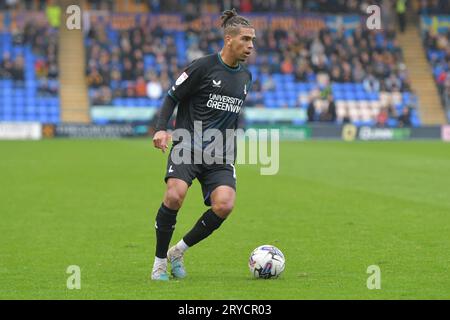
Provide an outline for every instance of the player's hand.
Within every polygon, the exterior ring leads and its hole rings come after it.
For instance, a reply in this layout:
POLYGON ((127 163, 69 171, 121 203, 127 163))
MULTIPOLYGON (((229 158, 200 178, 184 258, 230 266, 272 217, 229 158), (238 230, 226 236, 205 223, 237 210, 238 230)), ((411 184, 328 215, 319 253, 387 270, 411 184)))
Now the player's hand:
POLYGON ((165 152, 168 147, 168 143, 169 143, 171 139, 171 136, 167 131, 161 130, 154 134, 153 141, 154 147, 162 150, 163 154, 165 152))

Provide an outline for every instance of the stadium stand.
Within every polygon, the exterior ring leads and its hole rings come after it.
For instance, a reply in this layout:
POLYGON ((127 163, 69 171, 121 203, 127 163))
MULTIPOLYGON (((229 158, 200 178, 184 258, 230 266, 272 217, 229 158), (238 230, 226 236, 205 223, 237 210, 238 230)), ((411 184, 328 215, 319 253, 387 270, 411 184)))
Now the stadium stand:
MULTIPOLYGON (((441 97, 443 105, 448 109, 450 109, 450 32, 448 28, 436 29, 431 28, 423 31, 423 39, 424 45, 427 51, 427 57, 432 67, 433 75, 441 97)), ((440 16, 445 18, 450 22, 450 16, 440 16)), ((448 115, 450 118, 450 113, 448 115)))
MULTIPOLYGON (((232 6, 236 8, 242 13, 246 13, 259 12, 263 13, 300 11, 304 12, 333 13, 331 14, 344 13, 359 14, 364 13, 364 6, 370 2, 366 0, 354 0, 350 1, 344 0, 295 0, 283 1, 251 0, 192 0, 188 1, 170 0, 148 0, 137 2, 138 7, 142 10, 139 4, 145 4, 145 8, 150 12, 155 13, 162 13, 175 12, 186 13, 191 12, 196 14, 200 13, 216 13, 224 10, 232 6)), ((89 0, 90 7, 97 10, 102 9, 120 11, 123 7, 123 0, 110 1, 106 0, 89 0)), ((369 4, 380 4, 382 0, 372 0, 369 4)), ((128 4, 132 3, 129 0, 128 4)))
MULTIPOLYGON (((274 12, 288 13, 297 12, 305 13, 305 25, 311 17, 322 17, 323 25, 314 32, 274 27, 258 28, 257 52, 248 63, 255 78, 247 103, 251 107, 274 109, 303 109, 309 121, 340 123, 352 122, 357 125, 390 126, 420 126, 418 99, 412 89, 393 24, 382 31, 368 31, 361 27, 360 16, 369 2, 363 0, 353 1, 328 0, 314 1, 305 0, 291 1, 191 1, 185 6, 181 0, 139 2, 148 13, 133 16, 137 22, 128 28, 114 26, 108 21, 98 18, 91 21, 89 32, 85 35, 86 53, 86 77, 91 105, 131 108, 158 108, 164 95, 170 84, 188 62, 202 55, 218 51, 221 45, 221 30, 215 27, 196 32, 187 28, 166 29, 153 22, 158 16, 179 7, 182 20, 189 23, 204 15, 217 12, 234 5, 244 14, 269 15, 274 12), (343 29, 327 25, 331 21, 347 21, 351 27, 343 29)), ((33 25, 34 21, 29 23, 22 33, 4 28, 1 38, 2 69, 0 75, 0 120, 13 121, 37 121, 57 124, 60 120, 58 69, 56 59, 58 30, 46 24, 33 25)), ((99 1, 88 1, 91 9, 116 11, 123 5, 122 1, 99 1)), ((429 8, 422 0, 420 10, 435 10, 436 1, 429 1, 429 8)), ((41 1, 33 1, 28 9, 43 9, 41 1)), ((369 3, 382 5, 385 1, 372 1, 369 3)), ((303 19, 298 14, 295 19, 303 19)))
POLYGON ((45 123, 59 123, 58 77, 57 54, 57 30, 50 28, 48 24, 30 22, 23 30, 0 32, 0 50, 1 54, 0 73, 0 121, 37 121, 45 123))
MULTIPOLYGON (((398 126, 398 118, 406 107, 411 110, 411 120, 405 124, 421 125, 416 110, 417 102, 411 90, 407 73, 402 60, 402 53, 396 42, 395 30, 372 32, 358 28, 354 30, 334 30, 326 29, 310 34, 282 29, 258 29, 257 54, 249 63, 255 82, 248 98, 248 105, 269 108, 307 108, 313 102, 315 111, 310 121, 331 121, 335 119, 342 123, 347 116, 356 125, 398 126), (336 106, 336 115, 327 114, 328 97, 331 93, 336 106), (384 107, 389 116, 385 121, 376 117, 384 107)), ((138 27, 120 31, 114 30, 100 20, 94 25, 86 40, 89 60, 87 74, 90 87, 90 95, 94 105, 110 105, 129 107, 158 107, 165 92, 182 67, 189 61, 205 54, 219 51, 222 43, 220 29, 214 28, 197 34, 189 30, 172 32, 149 25, 149 20, 143 15, 138 27)))
POLYGON ((417 9, 417 13, 421 15, 435 15, 450 14, 450 4, 448 0, 420 0, 422 1, 417 1, 418 8, 417 9))

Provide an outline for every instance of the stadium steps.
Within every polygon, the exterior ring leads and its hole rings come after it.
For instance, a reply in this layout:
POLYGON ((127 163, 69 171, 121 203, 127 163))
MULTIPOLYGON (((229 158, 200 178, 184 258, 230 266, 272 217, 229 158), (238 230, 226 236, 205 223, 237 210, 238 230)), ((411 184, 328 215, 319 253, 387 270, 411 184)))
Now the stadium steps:
MULTIPOLYGON (((62 14, 61 28, 59 30, 59 54, 60 84, 61 118, 61 122, 74 123, 89 123, 90 121, 88 92, 85 74, 85 49, 83 39, 83 34, 82 30, 70 30, 65 27, 66 21, 66 14, 62 14)), ((62 0, 64 7, 73 4, 80 4, 80 0, 62 0)))
POLYGON ((419 109, 422 124, 427 125, 435 125, 447 123, 443 107, 441 103, 439 92, 435 84, 430 65, 428 63, 419 32, 416 26, 410 25, 405 31, 405 33, 398 33, 398 40, 403 52, 405 63, 411 79, 412 88, 416 93, 419 99, 420 108, 419 109))

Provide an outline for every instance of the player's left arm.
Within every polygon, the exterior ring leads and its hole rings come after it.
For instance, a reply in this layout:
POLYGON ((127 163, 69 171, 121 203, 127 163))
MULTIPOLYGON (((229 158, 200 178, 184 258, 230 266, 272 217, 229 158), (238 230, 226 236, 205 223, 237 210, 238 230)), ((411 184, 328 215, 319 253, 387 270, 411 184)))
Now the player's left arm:
POLYGON ((252 75, 250 71, 249 74, 249 79, 247 83, 247 94, 251 91, 253 83, 252 79, 252 75))

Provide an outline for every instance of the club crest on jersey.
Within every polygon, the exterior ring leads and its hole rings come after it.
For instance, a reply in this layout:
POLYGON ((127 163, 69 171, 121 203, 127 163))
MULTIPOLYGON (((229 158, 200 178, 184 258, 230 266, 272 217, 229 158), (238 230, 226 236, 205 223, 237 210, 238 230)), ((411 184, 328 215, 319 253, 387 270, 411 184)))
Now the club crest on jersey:
POLYGON ((217 80, 213 80, 213 87, 215 87, 220 88, 221 84, 221 80, 215 81, 217 80))
POLYGON ((184 82, 188 77, 189 76, 185 73, 187 72, 183 72, 178 78, 175 83, 178 86, 184 82))

